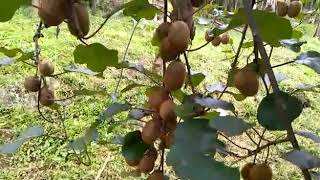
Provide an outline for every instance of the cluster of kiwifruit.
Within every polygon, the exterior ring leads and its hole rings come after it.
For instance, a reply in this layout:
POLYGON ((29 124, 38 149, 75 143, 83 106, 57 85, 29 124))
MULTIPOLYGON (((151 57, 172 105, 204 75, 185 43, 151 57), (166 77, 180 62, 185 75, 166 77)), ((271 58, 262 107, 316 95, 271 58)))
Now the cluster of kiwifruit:
MULTIPOLYGON (((141 137, 144 143, 152 145, 151 149, 147 150, 142 159, 138 160, 133 163, 127 161, 127 164, 131 166, 138 166, 138 170, 143 173, 147 173, 151 172, 154 168, 155 162, 157 158, 157 151, 154 147, 155 144, 158 144, 158 149, 162 150, 171 146, 174 142, 174 132, 176 128, 177 124, 177 117, 175 111, 176 104, 170 98, 169 93, 176 90, 180 89, 183 85, 185 80, 186 74, 186 69, 184 64, 180 61, 172 61, 168 66, 164 76, 163 81, 164 87, 154 87, 151 91, 148 100, 149 109, 153 112, 152 118, 150 121, 146 122, 141 132, 141 137)), ((153 180, 164 179, 163 171, 155 170, 149 177, 148 179, 153 180)))
POLYGON ((45 25, 47 27, 60 25, 65 19, 67 23, 70 33, 78 38, 82 38, 88 34, 90 25, 89 20, 89 14, 87 9, 84 3, 80 0, 40 0, 39 5, 38 14, 42 21, 45 25))
POLYGON ((265 163, 261 164, 248 163, 244 165, 241 170, 241 175, 244 180, 272 180, 272 170, 269 165, 265 163))
POLYGON ((44 78, 47 76, 53 75, 54 71, 54 66, 50 61, 46 60, 41 60, 38 65, 38 69, 42 77, 42 78, 36 75, 34 76, 29 76, 25 78, 24 85, 25 89, 30 92, 39 92, 39 101, 42 105, 47 106, 49 106, 53 104, 54 102, 54 92, 51 90, 50 90, 48 86, 44 83, 44 84, 41 88, 41 79, 44 78))
POLYGON ((259 89, 259 85, 258 76, 257 72, 252 68, 247 66, 237 71, 236 72, 234 78, 235 87, 244 95, 247 96, 252 96, 256 95, 259 89))
POLYGON ((214 36, 211 34, 209 33, 211 32, 206 32, 205 35, 205 40, 208 42, 212 42, 210 43, 214 46, 218 46, 222 43, 223 44, 228 44, 230 40, 230 36, 226 33, 223 34, 219 36, 214 36))
POLYGON ((282 17, 287 15, 292 18, 297 17, 300 13, 302 9, 302 2, 301 2, 298 0, 291 0, 290 4, 289 2, 288 4, 285 0, 278 0, 277 3, 277 14, 282 17))

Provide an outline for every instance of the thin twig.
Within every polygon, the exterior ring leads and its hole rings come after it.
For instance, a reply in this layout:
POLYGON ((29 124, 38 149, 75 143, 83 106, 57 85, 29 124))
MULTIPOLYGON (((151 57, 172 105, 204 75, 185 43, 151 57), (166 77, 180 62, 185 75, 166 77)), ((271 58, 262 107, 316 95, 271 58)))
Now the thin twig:
POLYGON ((255 141, 248 132, 245 132, 246 136, 256 145, 258 145, 257 141, 256 143, 255 141))
MULTIPOLYGON (((136 21, 133 29, 128 43, 127 44, 124 55, 122 61, 123 62, 125 61, 128 51, 129 48, 134 34, 139 22, 139 20, 137 23, 136 21)), ((123 73, 124 69, 122 68, 121 70, 119 79, 117 83, 116 88, 114 93, 116 94, 119 88, 120 84, 121 81, 123 77, 123 73)))
POLYGON ((210 42, 206 42, 206 43, 196 48, 192 49, 188 49, 185 51, 190 52, 191 52, 199 50, 208 45, 210 42))
POLYGON ((99 170, 95 178, 95 180, 99 180, 103 172, 107 165, 110 161, 111 157, 111 155, 110 157, 111 153, 107 153, 109 154, 107 155, 104 162, 102 166, 99 170))
POLYGON ((225 135, 222 133, 217 133, 220 135, 225 138, 225 139, 231 143, 235 146, 239 148, 248 151, 246 152, 250 152, 253 151, 245 147, 243 147, 237 144, 230 139, 225 135))
POLYGON ((106 15, 104 22, 99 26, 99 28, 90 35, 86 37, 82 38, 86 40, 91 38, 93 37, 100 31, 110 18, 111 17, 116 13, 125 7, 123 6, 125 5, 120 5, 122 6, 119 6, 110 12, 110 13, 106 15))
POLYGON ((295 61, 291 61, 287 62, 280 64, 272 66, 271 68, 275 68, 279 67, 293 63, 297 62, 295 61))
POLYGON ((192 93, 195 94, 196 92, 195 93, 195 88, 192 82, 191 73, 191 66, 190 66, 186 52, 184 52, 184 56, 186 63, 188 74, 188 80, 191 87, 192 93))
POLYGON ((242 36, 240 41, 239 44, 235 58, 232 64, 231 65, 232 68, 236 67, 237 63, 241 50, 243 44, 245 39, 248 27, 248 25, 246 24, 242 32, 242 36))
MULTIPOLYGON (((260 139, 259 140, 259 141, 257 145, 257 150, 259 148, 263 138, 266 131, 266 129, 264 129, 260 139)), ((255 154, 253 162, 255 163, 256 161, 257 154, 255 154)))

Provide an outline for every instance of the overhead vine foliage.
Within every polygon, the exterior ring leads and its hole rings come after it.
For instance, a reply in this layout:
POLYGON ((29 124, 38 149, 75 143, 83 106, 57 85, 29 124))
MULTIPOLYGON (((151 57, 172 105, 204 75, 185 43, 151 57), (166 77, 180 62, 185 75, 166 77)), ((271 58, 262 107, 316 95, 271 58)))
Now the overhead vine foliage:
MULTIPOLYGON (((300 1, 278 2, 276 9, 268 10, 255 7, 257 1, 250 5, 247 1, 231 15, 224 18, 226 24, 217 21, 220 17, 213 19, 214 23, 220 24, 209 29, 203 38, 204 45, 192 50, 191 45, 197 31, 195 20, 196 14, 203 9, 214 9, 218 7, 208 0, 164 0, 164 6, 160 9, 146 0, 131 0, 108 14, 106 19, 97 30, 90 30, 90 18, 85 2, 78 0, 40 0, 39 9, 40 22, 33 39, 35 46, 34 52, 25 52, 17 48, 0 47, 0 51, 8 58, 0 60, 0 65, 9 65, 15 62, 31 60, 37 74, 26 78, 24 85, 27 91, 38 93, 38 110, 41 118, 51 123, 55 123, 41 109, 47 107, 61 115, 61 123, 65 120, 60 112, 61 108, 57 102, 65 99, 57 96, 47 83, 47 78, 58 77, 62 74, 73 72, 103 77, 103 72, 109 68, 115 68, 121 71, 118 83, 123 77, 122 70, 126 69, 138 72, 147 77, 149 83, 141 84, 134 82, 127 85, 120 93, 131 91, 139 87, 146 87, 146 105, 121 102, 118 98, 118 84, 114 94, 109 95, 103 92, 86 89, 74 90, 74 96, 81 96, 99 94, 111 98, 113 102, 101 112, 94 123, 86 129, 83 135, 73 140, 69 139, 67 131, 64 135, 68 146, 83 164, 90 165, 91 162, 87 150, 92 141, 97 141, 99 136, 97 129, 103 125, 116 126, 124 122, 132 120, 142 122, 143 129, 130 131, 118 143, 121 147, 121 153, 129 166, 137 168, 141 173, 148 174, 149 179, 163 179, 167 176, 165 168, 170 165, 180 179, 202 180, 207 179, 237 180, 241 178, 249 180, 271 180, 273 175, 269 160, 269 149, 274 145, 291 142, 292 147, 289 152, 283 152, 282 158, 299 167, 305 179, 311 179, 310 169, 320 167, 319 158, 305 151, 301 150, 295 134, 318 141, 320 136, 309 132, 295 132, 291 124, 299 117, 303 110, 303 104, 298 98, 278 86, 279 80, 272 69, 291 63, 304 64, 319 72, 319 52, 315 51, 304 52, 291 62, 275 66, 270 65, 273 47, 285 46, 296 52, 300 52, 304 43, 291 38, 302 37, 295 29, 291 21, 300 14, 303 5, 300 1), (162 75, 153 72, 140 65, 126 61, 126 55, 136 28, 136 24, 124 54, 123 61, 120 61, 118 51, 98 42, 88 43, 88 39, 97 35, 111 16, 121 10, 126 15, 138 22, 142 19, 152 20, 156 15, 163 15, 163 21, 154 31, 154 37, 149 42, 158 47, 156 54, 164 66, 162 75), (242 36, 226 79, 226 85, 216 85, 205 88, 207 92, 200 91, 200 85, 206 78, 205 73, 193 72, 189 60, 189 54, 211 44, 215 47, 232 44, 231 31, 239 32, 242 36), (43 60, 39 49, 41 45, 39 39, 45 40, 41 32, 50 27, 58 25, 67 22, 70 33, 79 39, 82 44, 77 45, 73 52, 74 64, 64 68, 64 73, 56 73, 56 69, 50 60, 43 60), (225 94, 232 95, 238 102, 254 96, 263 91, 265 95, 256 108, 255 122, 248 123, 248 119, 237 114, 237 110, 229 98, 223 99, 225 94), (232 157, 239 161, 254 156, 253 162, 248 163, 240 169, 236 166, 223 162, 225 156, 232 157), (243 147, 233 138, 246 134, 249 140, 257 146, 251 147, 243 147), (252 56, 247 57, 247 64, 243 68, 239 64, 241 53, 244 49, 252 51, 252 56), (287 134, 284 138, 266 139, 265 132, 280 131, 287 134), (120 113, 129 113, 126 120, 114 121, 120 113), (254 140, 249 133, 250 129, 255 131, 260 136, 254 140), (257 161, 257 154, 267 152, 267 156, 257 161), (261 134, 254 128, 258 126, 263 129, 261 134), (267 53, 266 45, 272 50, 267 53), (264 83, 264 88, 260 82, 260 78, 264 83), (82 158, 84 153, 87 159, 82 158), (168 8, 170 3, 172 8, 168 8)), ((44 134, 44 127, 36 126, 28 129, 14 141, 0 146, 0 154, 14 153, 26 141, 44 134)), ((12 0, 3 2, 0 7, 0 22, 9 21, 21 6, 30 3, 26 0, 12 0)))

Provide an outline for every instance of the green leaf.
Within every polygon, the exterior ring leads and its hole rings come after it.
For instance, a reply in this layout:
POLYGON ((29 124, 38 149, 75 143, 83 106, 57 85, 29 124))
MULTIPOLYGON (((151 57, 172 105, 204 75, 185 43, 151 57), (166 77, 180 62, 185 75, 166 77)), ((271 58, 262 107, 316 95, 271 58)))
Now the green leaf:
POLYGON ((28 0, 5 0, 1 2, 0 11, 0 22, 4 22, 8 21, 12 18, 16 11, 17 10, 23 5, 30 1, 28 0))
POLYGON ((295 39, 299 39, 303 37, 303 32, 302 32, 298 30, 294 29, 292 34, 292 38, 295 39))
MULTIPOLYGON (((283 120, 278 114, 278 112, 276 106, 277 101, 274 93, 268 95, 263 99, 259 105, 257 115, 258 122, 264 127, 269 130, 284 130, 286 129, 284 125, 283 124, 283 120)), ((288 118, 291 124, 301 113, 303 108, 302 104, 299 99, 290 95, 289 94, 284 92, 280 92, 280 96, 282 97, 284 104, 281 106, 285 107, 283 108, 287 114, 288 118)))
POLYGON ((293 151, 283 154, 282 157, 284 159, 299 167, 301 169, 308 169, 319 168, 320 166, 320 158, 313 155, 305 151, 293 150, 293 151))
POLYGON ((91 70, 97 72, 103 72, 106 68, 107 67, 116 67, 118 64, 118 51, 116 50, 111 50, 99 43, 95 43, 87 46, 81 44, 77 46, 73 53, 74 57, 76 63, 85 64, 87 64, 87 67, 91 70))
POLYGON ((191 81, 194 87, 196 87, 204 80, 206 76, 202 73, 194 73, 196 74, 192 74, 191 79, 191 81))
POLYGON ((252 41, 247 41, 249 42, 244 42, 242 46, 242 48, 243 48, 245 49, 250 48, 254 46, 254 42, 252 41))
POLYGON ((123 145, 121 151, 123 156, 128 160, 141 160, 146 150, 150 148, 150 145, 145 144, 142 140, 140 131, 134 131, 129 133, 125 136, 123 145))
POLYGON ((94 76, 100 74, 89 69, 83 67, 77 66, 73 64, 72 64, 68 66, 63 69, 67 72, 73 72, 80 73, 88 75, 92 75, 94 76))
POLYGON ((131 105, 127 103, 122 104, 118 103, 114 103, 110 105, 107 109, 102 112, 99 118, 99 121, 103 121, 108 118, 110 118, 115 115, 122 112, 127 111, 131 109, 131 105))
POLYGON ((152 20, 159 11, 156 7, 150 4, 148 0, 132 0, 124 5, 124 9, 123 14, 127 16, 131 16, 133 18, 137 21, 138 21, 143 18, 147 19, 148 20, 152 20))
MULTIPOLYGON (((292 36, 293 29, 292 28, 289 20, 285 18, 279 16, 272 12, 269 12, 261 10, 254 10, 253 15, 257 23, 258 31, 260 34, 264 42, 266 42, 271 45, 275 47, 279 47, 280 45, 279 41, 282 39, 290 39, 292 36)), ((243 8, 240 8, 238 12, 232 18, 227 28, 221 29, 217 28, 213 29, 213 33, 216 37, 217 36, 225 32, 237 27, 241 26, 241 25, 246 23, 246 19, 245 15, 244 10, 243 8)))
POLYGON ((121 93, 124 93, 129 91, 135 88, 142 87, 146 86, 146 85, 134 83, 130 84, 128 84, 125 88, 121 90, 121 93))
POLYGON ((17 56, 18 53, 23 53, 23 51, 21 49, 17 48, 12 49, 8 49, 4 47, 0 47, 0 52, 4 54, 4 55, 9 57, 13 57, 17 56))
POLYGON ((296 59, 296 62, 300 64, 303 64, 311 68, 319 74, 320 74, 320 53, 316 51, 308 51, 308 52, 300 54, 296 59))
POLYGON ((304 41, 300 41, 296 39, 284 39, 280 41, 280 42, 282 46, 287 48, 295 52, 300 52, 301 50, 301 46, 306 43, 308 42, 304 41))
POLYGON ((15 140, 11 143, 7 143, 7 144, 0 145, 0 154, 9 154, 16 153, 21 146, 27 141, 33 138, 41 136, 44 132, 44 128, 41 126, 34 126, 27 129, 15 140))
POLYGON ((233 116, 218 116, 220 117, 213 118, 210 122, 210 127, 214 128, 224 133, 228 136, 235 136, 240 135, 252 126, 249 124, 245 122, 241 119, 233 116))
POLYGON ((182 179, 191 179, 195 180, 210 179, 236 180, 240 179, 239 170, 235 168, 231 168, 227 167, 222 163, 218 162, 211 158, 210 154, 214 154, 216 147, 221 146, 217 139, 217 135, 215 130, 211 129, 208 124, 208 120, 202 119, 189 119, 179 124, 175 133, 175 137, 174 144, 171 148, 168 154, 167 161, 168 165, 172 166, 178 176, 182 179))

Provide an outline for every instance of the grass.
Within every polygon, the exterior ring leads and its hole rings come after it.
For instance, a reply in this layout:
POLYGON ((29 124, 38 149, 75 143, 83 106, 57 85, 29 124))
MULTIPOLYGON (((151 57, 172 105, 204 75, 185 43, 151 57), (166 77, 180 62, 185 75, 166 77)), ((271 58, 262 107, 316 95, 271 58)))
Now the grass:
MULTIPOLYGON (((10 156, 0 156, 0 179, 94 179, 105 158, 110 155, 110 161, 102 174, 103 179, 141 179, 141 177, 135 177, 133 170, 127 167, 119 152, 119 147, 110 143, 114 134, 123 134, 135 127, 127 123, 114 128, 106 124, 99 128, 99 141, 92 143, 88 150, 92 161, 92 166, 79 165, 72 157, 69 161, 65 161, 65 157, 68 151, 65 143, 58 139, 62 133, 61 127, 56 114, 49 110, 45 110, 47 115, 57 123, 47 123, 40 118, 37 112, 35 100, 35 94, 26 93, 22 85, 24 77, 33 74, 35 70, 31 67, 22 63, 16 63, 10 66, 0 67, 0 143, 9 142, 26 128, 36 124, 45 125, 47 133, 53 133, 53 136, 45 136, 34 139, 24 145, 17 154, 10 156)), ((232 50, 231 45, 225 45, 214 48, 209 45, 199 51, 188 54, 193 71, 204 71, 207 75, 205 81, 198 87, 199 91, 204 92, 204 85, 225 83, 233 54, 229 53, 221 53, 232 50)), ((111 101, 110 96, 88 96, 76 98, 65 108, 67 132, 71 140, 82 134, 86 127, 89 127, 99 114, 111 101)), ((33 50, 32 37, 39 19, 31 15, 27 16, 21 9, 12 20, 0 25, 0 45, 10 48, 20 48, 26 51, 33 50)), ((90 77, 74 73, 63 75, 57 79, 50 80, 50 84, 54 86, 59 97, 66 97, 72 89, 80 89, 85 88, 93 90, 102 90, 109 94, 114 93, 116 81, 120 74, 119 70, 111 68, 104 73, 104 78, 90 77)), ((55 38, 55 28, 44 30, 44 37, 40 43, 42 48, 41 57, 52 60, 56 65, 58 72, 73 62, 72 52, 79 43, 73 36, 69 35, 66 25, 63 25, 58 39, 55 38)), ((120 15, 112 18, 109 22, 97 36, 88 43, 99 42, 107 47, 119 50, 119 59, 122 59, 123 53, 133 27, 133 21, 120 15)), ((154 21, 142 21, 138 27, 129 49, 127 58, 130 62, 141 63, 150 68, 155 56, 156 48, 152 47, 150 43, 155 26, 154 21)), ((320 135, 320 107, 318 94, 313 92, 302 92, 297 95, 309 101, 310 106, 304 109, 303 113, 294 123, 294 128, 310 130, 320 135)), ((280 83, 281 90, 291 90, 300 83, 320 84, 320 76, 306 66, 291 64, 274 70, 284 74, 291 78, 280 83)), ((287 162, 278 158, 276 149, 283 151, 289 150, 290 145, 284 144, 276 147, 270 154, 276 180, 289 179, 301 179, 299 171, 287 162)), ((256 98, 248 98, 242 102, 238 102, 228 95, 223 98, 234 102, 239 115, 248 121, 256 123, 255 117, 257 104, 263 97, 265 91, 261 90, 256 98)), ((310 25, 302 25, 298 28, 304 33, 303 39, 309 42, 302 46, 302 51, 319 50, 320 41, 311 37, 315 28, 310 25)), ((294 59, 298 54, 283 48, 275 48, 272 60, 272 64, 276 65, 294 59)), ((142 105, 145 100, 143 87, 120 96, 120 100, 126 100, 142 105)), ((131 81, 147 84, 146 78, 138 74, 125 71, 125 77, 121 84, 121 90, 131 81)), ((198 26, 193 48, 204 44, 204 32, 208 27, 198 26)), ((320 152, 315 145, 304 139, 299 138, 303 148, 319 156, 320 152)), ((96 29, 103 20, 97 17, 91 17, 92 29, 96 29)), ((230 32, 235 48, 239 41, 240 35, 236 32, 230 32)), ((245 65, 246 58, 251 51, 247 50, 242 53, 240 66, 245 65)), ((241 144, 247 146, 251 144, 242 136, 237 138, 241 144)), ((267 136, 272 138, 282 133, 267 133, 267 136)), ((230 165, 233 159, 227 158, 230 165)), ((244 162, 235 164, 241 166, 244 162)))

